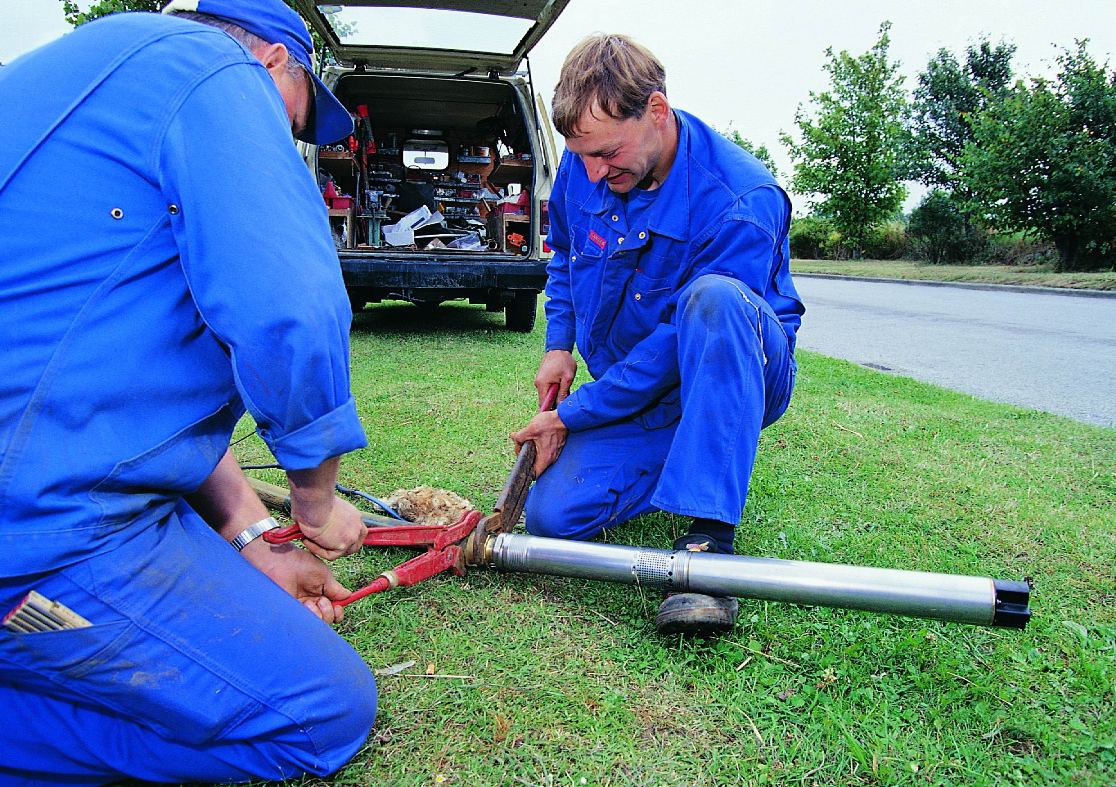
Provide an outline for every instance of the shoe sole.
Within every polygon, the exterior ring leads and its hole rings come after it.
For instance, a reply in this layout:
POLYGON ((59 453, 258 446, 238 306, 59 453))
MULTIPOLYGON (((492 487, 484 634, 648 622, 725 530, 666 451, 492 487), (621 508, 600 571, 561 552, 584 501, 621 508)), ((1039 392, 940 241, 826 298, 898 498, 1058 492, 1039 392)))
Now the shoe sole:
POLYGON ((663 635, 678 634, 705 635, 721 633, 731 630, 734 626, 738 617, 739 605, 736 598, 715 597, 694 593, 673 594, 663 601, 656 616, 656 630, 663 635))

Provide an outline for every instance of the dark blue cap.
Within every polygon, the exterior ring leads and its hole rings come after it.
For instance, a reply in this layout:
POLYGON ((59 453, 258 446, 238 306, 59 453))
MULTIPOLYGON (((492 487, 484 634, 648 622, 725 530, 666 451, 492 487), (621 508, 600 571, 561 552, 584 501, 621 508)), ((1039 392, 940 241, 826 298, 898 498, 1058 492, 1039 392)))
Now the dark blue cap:
POLYGON ((299 15, 281 0, 172 0, 162 12, 189 11, 215 16, 228 21, 270 43, 282 43, 292 57, 305 69, 315 83, 315 101, 313 117, 307 127, 298 136, 300 140, 319 145, 332 143, 350 135, 354 129, 351 115, 315 74, 311 56, 312 42, 307 27, 299 15))

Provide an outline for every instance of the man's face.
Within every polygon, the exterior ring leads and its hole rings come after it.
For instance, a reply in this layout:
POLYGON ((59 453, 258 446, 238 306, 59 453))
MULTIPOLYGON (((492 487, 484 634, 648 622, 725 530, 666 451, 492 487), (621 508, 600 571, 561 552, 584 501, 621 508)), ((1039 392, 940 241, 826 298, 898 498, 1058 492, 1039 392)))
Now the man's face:
POLYGON ((292 134, 297 136, 306 129, 311 120, 314 103, 314 91, 312 79, 308 73, 299 65, 293 74, 289 68, 284 68, 280 75, 272 74, 277 86, 282 96, 288 117, 291 123, 292 134))
POLYGON ((664 149, 658 114, 650 105, 642 117, 619 120, 608 116, 597 104, 583 114, 577 126, 578 134, 565 140, 568 149, 580 157, 585 166, 589 180, 594 184, 604 178, 609 189, 615 193, 627 193, 647 178, 659 164, 664 149))
POLYGON ((308 72, 292 58, 284 45, 276 43, 266 45, 253 50, 253 54, 265 66, 280 92, 291 126, 292 134, 297 135, 312 122, 314 102, 314 84, 308 72))

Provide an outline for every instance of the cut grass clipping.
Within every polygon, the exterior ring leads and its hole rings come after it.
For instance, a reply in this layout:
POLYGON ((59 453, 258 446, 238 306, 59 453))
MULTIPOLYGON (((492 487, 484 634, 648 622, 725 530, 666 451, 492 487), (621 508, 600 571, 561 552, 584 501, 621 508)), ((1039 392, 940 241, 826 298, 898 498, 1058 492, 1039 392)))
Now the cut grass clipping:
MULTIPOLYGON (((744 600, 736 632, 715 642, 658 638, 652 625, 660 594, 637 587, 479 570, 368 598, 348 607, 340 632, 379 673, 380 713, 368 744, 332 783, 360 785, 458 784, 591 785, 664 784, 1116 784, 1116 432, 981 400, 803 352, 794 400, 785 418, 765 432, 736 546, 740 554, 1010 578, 1034 577, 1033 620, 1024 632, 744 600)), ((343 459, 342 482, 375 494, 426 484, 455 491, 489 512, 514 459, 506 435, 529 420, 537 405, 531 381, 541 354, 542 328, 527 336, 504 331, 501 318, 474 307, 445 305, 432 315, 395 303, 357 315, 352 332, 353 388, 371 445, 343 459)), ((684 518, 656 513, 605 534, 609 542, 665 547, 687 525, 684 518)), ((333 564, 342 581, 356 588, 411 553, 369 550, 333 564)), ((245 463, 271 459, 257 437, 235 446, 245 463)), ((253 474, 282 484, 280 473, 253 474)), ((247 419, 236 435, 251 434, 247 419)))

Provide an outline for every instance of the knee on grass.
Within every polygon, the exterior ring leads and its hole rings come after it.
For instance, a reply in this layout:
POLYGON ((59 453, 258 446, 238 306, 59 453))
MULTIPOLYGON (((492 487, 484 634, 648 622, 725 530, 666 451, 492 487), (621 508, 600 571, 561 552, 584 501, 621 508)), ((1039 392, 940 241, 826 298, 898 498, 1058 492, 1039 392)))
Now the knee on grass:
POLYGON ((297 722, 302 742, 292 745, 284 740, 286 736, 279 734, 274 743, 284 751, 279 758, 287 758, 300 771, 320 776, 331 774, 346 764, 364 744, 372 728, 377 712, 377 688, 372 672, 356 652, 346 646, 344 655, 330 653, 328 663, 334 668, 330 680, 331 691, 328 696, 319 695, 307 698, 291 716, 297 722), (306 747, 307 738, 310 744, 309 751, 306 747))

